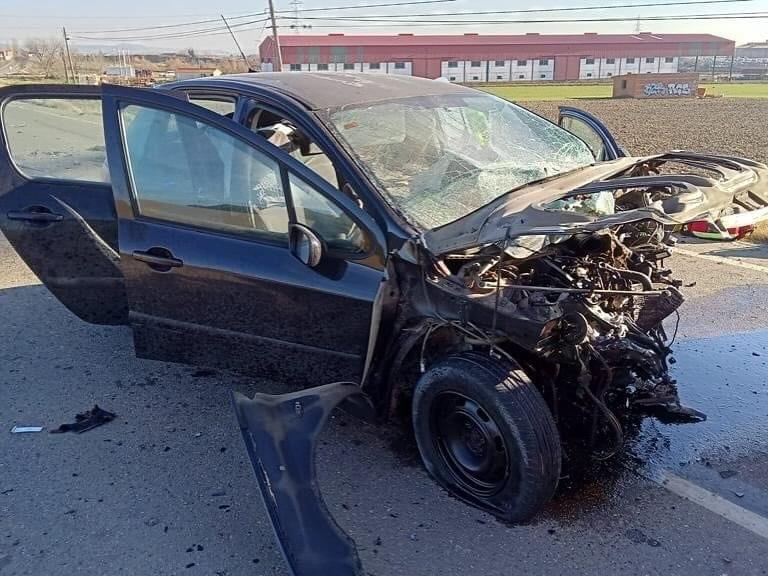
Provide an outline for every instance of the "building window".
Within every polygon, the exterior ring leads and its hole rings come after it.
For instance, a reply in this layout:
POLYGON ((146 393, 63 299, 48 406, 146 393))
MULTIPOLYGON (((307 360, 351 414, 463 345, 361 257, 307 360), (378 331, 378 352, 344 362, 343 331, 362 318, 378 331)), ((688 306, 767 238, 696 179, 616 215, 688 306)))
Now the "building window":
POLYGON ((518 79, 525 79, 525 75, 521 74, 518 77, 518 79))
POLYGON ((329 67, 327 63, 321 63, 317 65, 317 70, 320 71, 326 71, 330 68, 329 67))
POLYGON ((504 67, 505 65, 505 61, 501 60, 496 60, 494 64, 496 68, 497 67, 504 67))
POLYGON ((585 60, 585 64, 588 65, 594 65, 595 63, 595 62, 594 58, 589 58, 585 60))
POLYGON ((549 59, 540 59, 539 61, 539 65, 542 66, 548 66, 549 64, 549 59))
POLYGON ((665 57, 665 63, 672 63, 674 62, 674 58, 672 57, 665 57))
POLYGON ((592 74, 593 73, 590 72, 586 73, 586 77, 590 78, 591 76, 592 78, 592 74))
POLYGON ((540 74, 540 79, 546 79, 546 74, 540 74))
POLYGON ((456 61, 449 61, 447 65, 448 68, 458 68, 458 62, 456 61))
POLYGON ((471 61, 470 64, 471 67, 476 68, 482 66, 481 61, 471 61))
POLYGON ((456 81, 456 77, 454 76, 450 76, 449 79, 449 81, 454 82, 452 81, 456 81))
POLYGON ((607 58, 606 60, 606 64, 615 64, 615 59, 613 58, 607 58))
POLYGON ((626 58, 626 63, 629 64, 634 64, 635 62, 635 58, 626 58))
POLYGON ((476 76, 472 76, 472 80, 474 81, 478 81, 479 79, 479 77, 475 75, 476 76))
POLYGON ((289 66, 289 70, 292 71, 301 71, 301 64, 290 64, 289 66))
POLYGON ((503 80, 503 76, 501 75, 496 75, 496 80, 503 80))
POLYGON ((517 66, 521 67, 523 66, 527 66, 527 60, 518 60, 517 62, 517 66))
POLYGON ((645 60, 646 63, 653 63, 655 62, 655 58, 653 57, 647 57, 645 60))
POLYGON ((613 73, 612 75, 612 72, 607 72, 607 77, 612 77, 613 73))
POLYGON ((346 70, 354 70, 354 66, 356 66, 352 63, 346 63, 343 65, 343 69, 346 70))
POLYGON ((376 62, 374 63, 370 63, 369 65, 369 69, 374 70, 379 70, 380 68, 380 63, 376 62))
POLYGON ((406 67, 404 62, 398 62, 394 63, 394 68, 397 69, 405 69, 405 67, 406 67))

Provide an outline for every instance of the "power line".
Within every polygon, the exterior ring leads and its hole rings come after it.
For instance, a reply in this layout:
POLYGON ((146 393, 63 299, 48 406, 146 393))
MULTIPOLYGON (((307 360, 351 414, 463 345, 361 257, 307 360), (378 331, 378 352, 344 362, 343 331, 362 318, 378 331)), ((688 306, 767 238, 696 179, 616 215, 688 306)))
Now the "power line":
MULTIPOLYGON (((184 27, 221 21, 221 17, 216 18, 180 23, 129 28, 101 30, 95 31, 76 31, 77 34, 95 34, 118 33, 138 31, 184 27)), ((262 15, 266 12, 260 12, 240 16, 228 17, 229 20, 233 20, 262 15)))
MULTIPOLYGON (((348 23, 344 25, 349 28, 384 28, 402 27, 441 26, 461 26, 481 24, 538 24, 561 23, 612 22, 633 22, 637 20, 636 16, 628 17, 583 18, 575 19, 536 19, 502 20, 423 20, 414 22, 398 20, 362 20, 362 24, 348 23), (389 22, 386 24, 376 24, 367 22, 389 22)), ((672 21, 695 20, 728 19, 768 19, 768 12, 760 12, 750 13, 737 12, 731 13, 688 15, 654 16, 643 17, 642 21, 672 21)), ((339 25, 323 24, 313 25, 313 28, 339 28, 339 25)))
MULTIPOLYGON (((310 12, 336 10, 343 10, 369 8, 380 7, 392 7, 408 5, 430 4, 451 2, 458 1, 456 0, 417 0, 413 1, 409 1, 389 3, 369 4, 350 6, 343 6, 319 8, 302 9, 302 12, 310 12)), ((276 14, 287 13, 293 12, 291 10, 284 10, 280 11, 276 11, 276 14)))
MULTIPOLYGON (((117 41, 124 41, 139 40, 143 41, 161 39, 174 39, 214 35, 221 33, 229 34, 226 26, 215 26, 215 27, 150 35, 114 36, 94 36, 70 34, 70 37, 82 40, 117 41)), ((248 28, 242 28, 254 24, 269 21, 268 17, 262 18, 230 25, 232 29, 237 28, 241 31, 248 28)))
MULTIPOLYGON (((671 1, 659 1, 644 3, 588 6, 555 8, 543 8, 508 10, 460 12, 427 13, 417 14, 395 14, 352 16, 333 16, 333 20, 353 20, 375 18, 391 18, 396 19, 418 17, 471 16, 480 15, 503 14, 544 13, 578 11, 606 10, 623 8, 656 7, 713 4, 726 4, 752 2, 756 0, 689 0, 681 1, 673 0, 671 1)), ((331 19, 330 17, 318 16, 306 16, 307 19, 331 19)))
MULTIPOLYGON (((481 24, 539 24, 562 23, 621 22, 636 21, 637 16, 621 17, 567 18, 485 20, 479 19, 439 19, 440 16, 451 16, 446 14, 437 14, 438 18, 431 17, 413 20, 416 15, 342 17, 333 15, 325 16, 307 17, 321 22, 331 20, 336 21, 343 19, 347 28, 378 28, 444 26, 463 26, 481 24)), ((142 41, 193 38, 229 34, 226 27, 217 26, 207 28, 155 34, 124 36, 88 36, 71 34, 70 37, 82 40, 115 41, 142 41)), ((642 21, 672 21, 724 19, 768 19, 768 12, 724 12, 726 13, 686 14, 642 17, 642 21)), ((230 25, 240 31, 263 30, 269 18, 266 17, 230 25), (253 24, 263 24, 254 28, 253 24)), ((748 0, 686 0, 681 2, 662 2, 648 3, 645 5, 680 5, 743 2, 748 0)), ((519 13, 536 12, 540 10, 516 10, 514 11, 499 11, 479 12, 475 14, 519 13)), ((339 24, 323 24, 312 25, 317 28, 339 28, 339 24)), ((279 16, 281 20, 296 21, 289 16, 279 16)), ((280 24, 278 28, 290 28, 290 24, 280 24)), ((541 11, 554 11, 558 9, 541 9, 541 11)))
MULTIPOLYGON (((536 23, 540 24, 577 22, 624 22, 636 20, 636 16, 623 18, 581 19, 515 20, 500 21, 496 20, 467 22, 467 21, 432 22, 428 21, 416 22, 404 22, 400 21, 395 23, 398 28, 425 27, 437 26, 446 27, 474 25, 478 23, 489 24, 525 24, 536 23)), ((764 13, 735 13, 700 15, 683 15, 663 17, 644 17, 643 21, 712 20, 710 19, 739 20, 768 19, 768 12, 764 13)), ((354 29, 361 28, 371 29, 382 28, 393 29, 393 23, 386 24, 364 23, 358 24, 350 23, 345 27, 354 29)), ((219 36, 230 34, 225 30, 223 31, 206 32, 179 36, 165 37, 161 39, 219 36)), ((267 20, 265 20, 260 27, 256 26, 241 28, 241 32, 256 31, 263 33, 267 20)), ((329 24, 316 24, 312 28, 333 28, 338 29, 339 25, 329 24)), ((112 40, 109 38, 89 38, 75 37, 79 39, 100 40, 112 40)), ((278 28, 289 29, 290 25, 278 25, 278 28)), ((158 39, 159 38, 149 37, 142 40, 147 41, 158 39)))
MULTIPOLYGON (((119 33, 139 31, 156 30, 185 27, 216 22, 221 21, 221 14, 218 17, 194 21, 149 26, 102 30, 82 30, 74 31, 75 34, 98 34, 119 33)), ((363 8, 382 7, 395 7, 399 6, 431 4, 453 2, 458 0, 409 0, 405 1, 386 3, 370 4, 354 6, 341 6, 318 8, 303 10, 303 12, 308 12, 357 9, 363 8)), ((236 16, 226 16, 227 20, 231 21, 263 15, 266 11, 244 14, 236 16)), ((280 14, 293 13, 295 10, 277 10, 274 14, 280 14)), ((752 1, 750 0, 731 0, 734 1, 752 1)))

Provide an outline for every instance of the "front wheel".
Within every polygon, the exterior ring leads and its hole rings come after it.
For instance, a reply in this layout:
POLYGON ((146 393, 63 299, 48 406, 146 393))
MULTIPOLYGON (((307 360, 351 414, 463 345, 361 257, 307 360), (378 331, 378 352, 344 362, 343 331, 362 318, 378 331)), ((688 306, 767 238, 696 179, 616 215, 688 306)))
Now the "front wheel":
POLYGON ((499 361, 475 351, 451 356, 436 364, 423 374, 416 386, 412 409, 415 436, 424 464, 431 476, 454 495, 509 522, 517 523, 526 521, 539 512, 554 493, 559 479, 561 463, 561 448, 558 432, 550 411, 538 390, 518 365, 499 361))

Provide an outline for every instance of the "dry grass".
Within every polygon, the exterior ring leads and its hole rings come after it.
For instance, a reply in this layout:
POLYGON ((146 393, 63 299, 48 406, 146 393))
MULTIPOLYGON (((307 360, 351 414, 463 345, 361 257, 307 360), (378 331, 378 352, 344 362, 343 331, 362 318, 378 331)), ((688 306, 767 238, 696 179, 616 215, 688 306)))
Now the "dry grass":
POLYGON ((747 239, 753 242, 760 243, 768 243, 768 221, 767 221, 760 224, 757 228, 747 239))

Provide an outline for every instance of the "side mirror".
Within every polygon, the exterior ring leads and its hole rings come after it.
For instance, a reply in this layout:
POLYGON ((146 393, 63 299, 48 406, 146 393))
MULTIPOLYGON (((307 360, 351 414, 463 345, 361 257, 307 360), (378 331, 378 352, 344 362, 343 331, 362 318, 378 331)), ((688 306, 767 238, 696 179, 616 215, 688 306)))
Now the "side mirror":
POLYGON ((322 240, 309 228, 300 224, 292 224, 289 233, 289 246, 293 255, 303 263, 309 267, 313 268, 319 265, 323 257, 324 252, 322 240))

